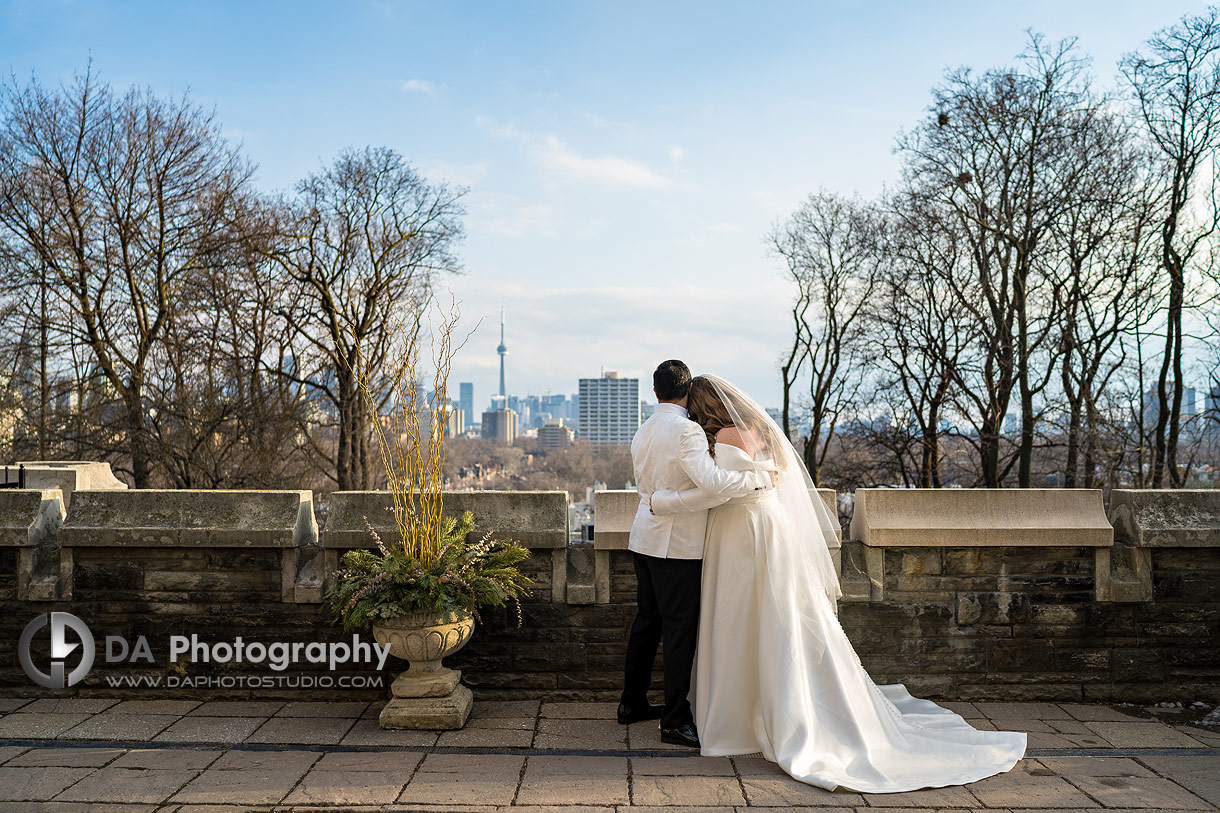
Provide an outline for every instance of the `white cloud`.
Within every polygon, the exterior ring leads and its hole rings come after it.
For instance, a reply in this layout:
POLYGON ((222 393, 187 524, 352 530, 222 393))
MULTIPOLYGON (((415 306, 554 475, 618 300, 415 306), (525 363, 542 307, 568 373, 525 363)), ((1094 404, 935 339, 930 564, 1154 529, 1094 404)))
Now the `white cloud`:
POLYGON ((667 150, 667 154, 671 161, 676 163, 682 160, 685 155, 685 151, 683 147, 679 145, 672 145, 667 150))
POLYGON ((442 181, 467 187, 474 187, 484 178, 489 167, 488 162, 480 161, 470 163, 452 162, 435 160, 421 162, 420 166, 425 177, 432 181, 442 181))
POLYGON ((555 237, 558 233, 557 214, 551 206, 543 204, 532 204, 521 200, 509 201, 484 200, 471 207, 469 227, 470 232, 480 231, 508 238, 531 237, 555 237))
POLYGON ((512 124, 498 124, 486 117, 480 116, 474 120, 491 138, 518 142, 528 149, 531 156, 542 167, 570 179, 595 182, 608 185, 641 188, 666 188, 674 185, 671 179, 650 169, 642 163, 624 157, 611 155, 587 156, 574 151, 554 134, 540 138, 512 124))
POLYGON ((544 167, 578 180, 587 180, 610 185, 644 188, 663 188, 673 185, 671 180, 630 159, 616 156, 583 156, 572 150, 557 137, 552 135, 545 138, 535 154, 536 158, 544 167))
POLYGON ((421 93, 433 97, 437 96, 438 87, 436 83, 430 81, 419 79, 410 79, 400 81, 399 86, 403 92, 421 93))
POLYGON ((533 140, 529 134, 512 124, 500 125, 496 125, 484 119, 479 121, 480 125, 484 127, 492 138, 503 140, 507 140, 527 143, 533 140))

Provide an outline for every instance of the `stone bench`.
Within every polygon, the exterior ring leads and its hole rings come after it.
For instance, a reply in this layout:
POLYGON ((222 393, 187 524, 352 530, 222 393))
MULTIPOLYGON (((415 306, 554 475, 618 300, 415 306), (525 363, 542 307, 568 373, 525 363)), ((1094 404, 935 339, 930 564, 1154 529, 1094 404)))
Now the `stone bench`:
MULTIPOLYGON (((594 530, 593 547, 597 554, 597 564, 594 571, 595 587, 594 591, 597 603, 609 602, 609 575, 610 571, 609 552, 613 550, 627 550, 630 530, 639 505, 639 496, 637 490, 604 490, 594 493, 594 530)), ((836 493, 833 489, 819 488, 815 497, 811 490, 811 498, 821 499, 837 525, 838 519, 836 493)), ((835 543, 827 543, 837 573, 841 572, 841 553, 842 529, 838 529, 835 543)))
POLYGON ((59 595, 60 570, 58 552, 57 532, 64 518, 63 494, 57 489, 2 489, 0 493, 0 548, 12 548, 17 550, 13 561, 17 582, 17 596, 18 600, 41 601, 55 600, 59 595))
POLYGON ((1220 548, 1220 490, 1155 489, 1139 490, 1113 489, 1110 495, 1109 518, 1115 530, 1115 546, 1110 569, 1111 576, 1108 594, 1103 600, 1118 601, 1150 601, 1153 595, 1152 550, 1168 548, 1220 548))
MULTIPOLYGON (((480 537, 490 531, 493 538, 513 540, 532 550, 550 550, 552 560, 552 599, 561 602, 565 600, 567 567, 566 549, 568 541, 568 497, 566 491, 460 491, 442 493, 444 516, 459 516, 466 511, 473 513, 476 521, 474 535, 480 537)), ((393 500, 387 491, 351 491, 334 493, 330 496, 326 523, 321 535, 323 569, 327 580, 338 568, 342 553, 347 550, 375 547, 365 522, 374 528, 387 546, 398 538, 398 530, 392 514, 393 500)))
POLYGON ((1091 489, 892 489, 862 488, 855 491, 855 504, 850 526, 850 539, 862 545, 862 568, 868 580, 868 600, 878 601, 884 598, 884 550, 899 548, 1094 548, 1096 568, 1109 570, 1109 552, 1115 533, 1107 519, 1101 490, 1091 489))
MULTIPOLYGON (((281 600, 288 603, 309 603, 321 600, 321 582, 318 564, 318 527, 313 511, 312 492, 305 490, 93 490, 76 492, 73 504, 59 530, 61 565, 66 575, 63 598, 72 599, 75 585, 74 550, 110 548, 119 559, 125 549, 272 549, 279 552, 281 600)), ((182 567, 180 589, 196 589, 211 582, 205 572, 182 567)), ((175 590, 175 577, 171 572, 157 572, 155 589, 175 590)))
POLYGON ((129 486, 114 476, 109 463, 88 461, 19 461, 17 465, 24 466, 27 487, 34 489, 46 489, 57 488, 61 490, 65 510, 70 510, 72 496, 75 491, 86 490, 126 490, 129 486))

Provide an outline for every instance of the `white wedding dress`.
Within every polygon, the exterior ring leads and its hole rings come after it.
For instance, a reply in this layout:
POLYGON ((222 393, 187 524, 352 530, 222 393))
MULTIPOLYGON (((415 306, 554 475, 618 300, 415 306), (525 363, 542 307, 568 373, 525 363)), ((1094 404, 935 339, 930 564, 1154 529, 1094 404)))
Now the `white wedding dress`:
MULTIPOLYGON (((960 716, 929 701, 913 698, 901 684, 878 686, 868 676, 838 620, 826 586, 801 582, 818 578, 806 565, 810 549, 800 552, 810 529, 795 529, 776 494, 782 487, 734 499, 709 512, 704 556, 699 636, 691 700, 704 756, 728 756, 760 752, 798 780, 829 789, 841 786, 859 792, 886 793, 969 783, 1011 769, 1025 754, 1025 733, 975 730, 960 716)), ((775 469, 781 478, 804 471, 793 455, 784 472, 769 460, 755 460, 739 447, 717 443, 715 461, 726 469, 775 469)), ((675 511, 682 495, 660 491, 652 500, 675 511)), ((815 526, 815 544, 826 544, 815 526)))

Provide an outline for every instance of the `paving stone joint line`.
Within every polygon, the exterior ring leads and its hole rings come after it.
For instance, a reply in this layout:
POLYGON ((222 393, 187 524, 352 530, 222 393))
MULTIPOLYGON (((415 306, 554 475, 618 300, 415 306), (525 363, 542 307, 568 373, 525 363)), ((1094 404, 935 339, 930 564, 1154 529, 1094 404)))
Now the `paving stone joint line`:
MULTIPOLYGON (((620 748, 603 749, 587 748, 552 748, 473 746, 409 745, 386 744, 378 745, 350 745, 317 743, 201 742, 175 742, 171 741, 26 739, 0 739, 0 747, 104 749, 143 750, 150 749, 167 750, 276 751, 319 751, 349 753, 401 752, 427 754, 536 756, 566 756, 646 758, 702 758, 697 750, 642 749, 620 748)), ((1216 756, 1218 748, 1058 748, 1026 749, 1026 759, 1072 757, 1116 758, 1216 756)), ((761 758, 760 754, 745 754, 737 758, 761 758)))

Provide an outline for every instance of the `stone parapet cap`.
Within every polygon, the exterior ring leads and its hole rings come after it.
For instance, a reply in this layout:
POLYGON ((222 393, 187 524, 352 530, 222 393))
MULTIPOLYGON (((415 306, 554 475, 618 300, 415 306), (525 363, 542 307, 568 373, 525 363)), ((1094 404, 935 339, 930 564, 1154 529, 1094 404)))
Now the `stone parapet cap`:
MULTIPOLYGON (((568 543, 568 497, 565 491, 448 491, 442 493, 444 516, 456 516, 470 510, 475 516, 475 533, 481 535, 490 531, 494 538, 514 540, 531 549, 562 549, 568 543)), ((367 548, 374 544, 365 525, 365 517, 386 543, 392 542, 398 533, 392 512, 393 500, 388 491, 351 491, 333 493, 330 497, 326 525, 321 535, 322 548, 341 550, 367 548)))
POLYGON ((48 532, 53 535, 63 515, 63 495, 59 489, 0 489, 0 547, 23 547, 44 544, 43 539, 32 530, 49 523, 48 532))
POLYGON ((63 547, 134 546, 139 547, 170 547, 177 546, 286 548, 316 544, 317 534, 312 508, 312 493, 306 490, 88 490, 75 492, 71 510, 58 532, 63 547))
POLYGON ((598 550, 628 550, 630 529, 639 506, 640 498, 639 493, 634 489, 615 489, 594 492, 594 529, 593 540, 594 548, 598 550))
POLYGON ((1109 516, 1116 533, 1116 541, 1124 545, 1143 548, 1187 548, 1220 547, 1220 489, 1115 489, 1111 491, 1109 516))
POLYGON ((1094 489, 856 489, 850 537, 870 547, 1110 547, 1115 535, 1105 513, 1101 490, 1094 489))
MULTIPOLYGON (((639 505, 639 495, 635 489, 600 490, 594 494, 594 547, 599 550, 624 550, 628 548, 630 530, 639 505)), ((812 499, 821 499, 837 525, 838 519, 835 490, 827 488, 810 489, 812 499)), ((838 529, 835 539, 826 541, 829 549, 836 550, 841 546, 842 530, 838 529)))

